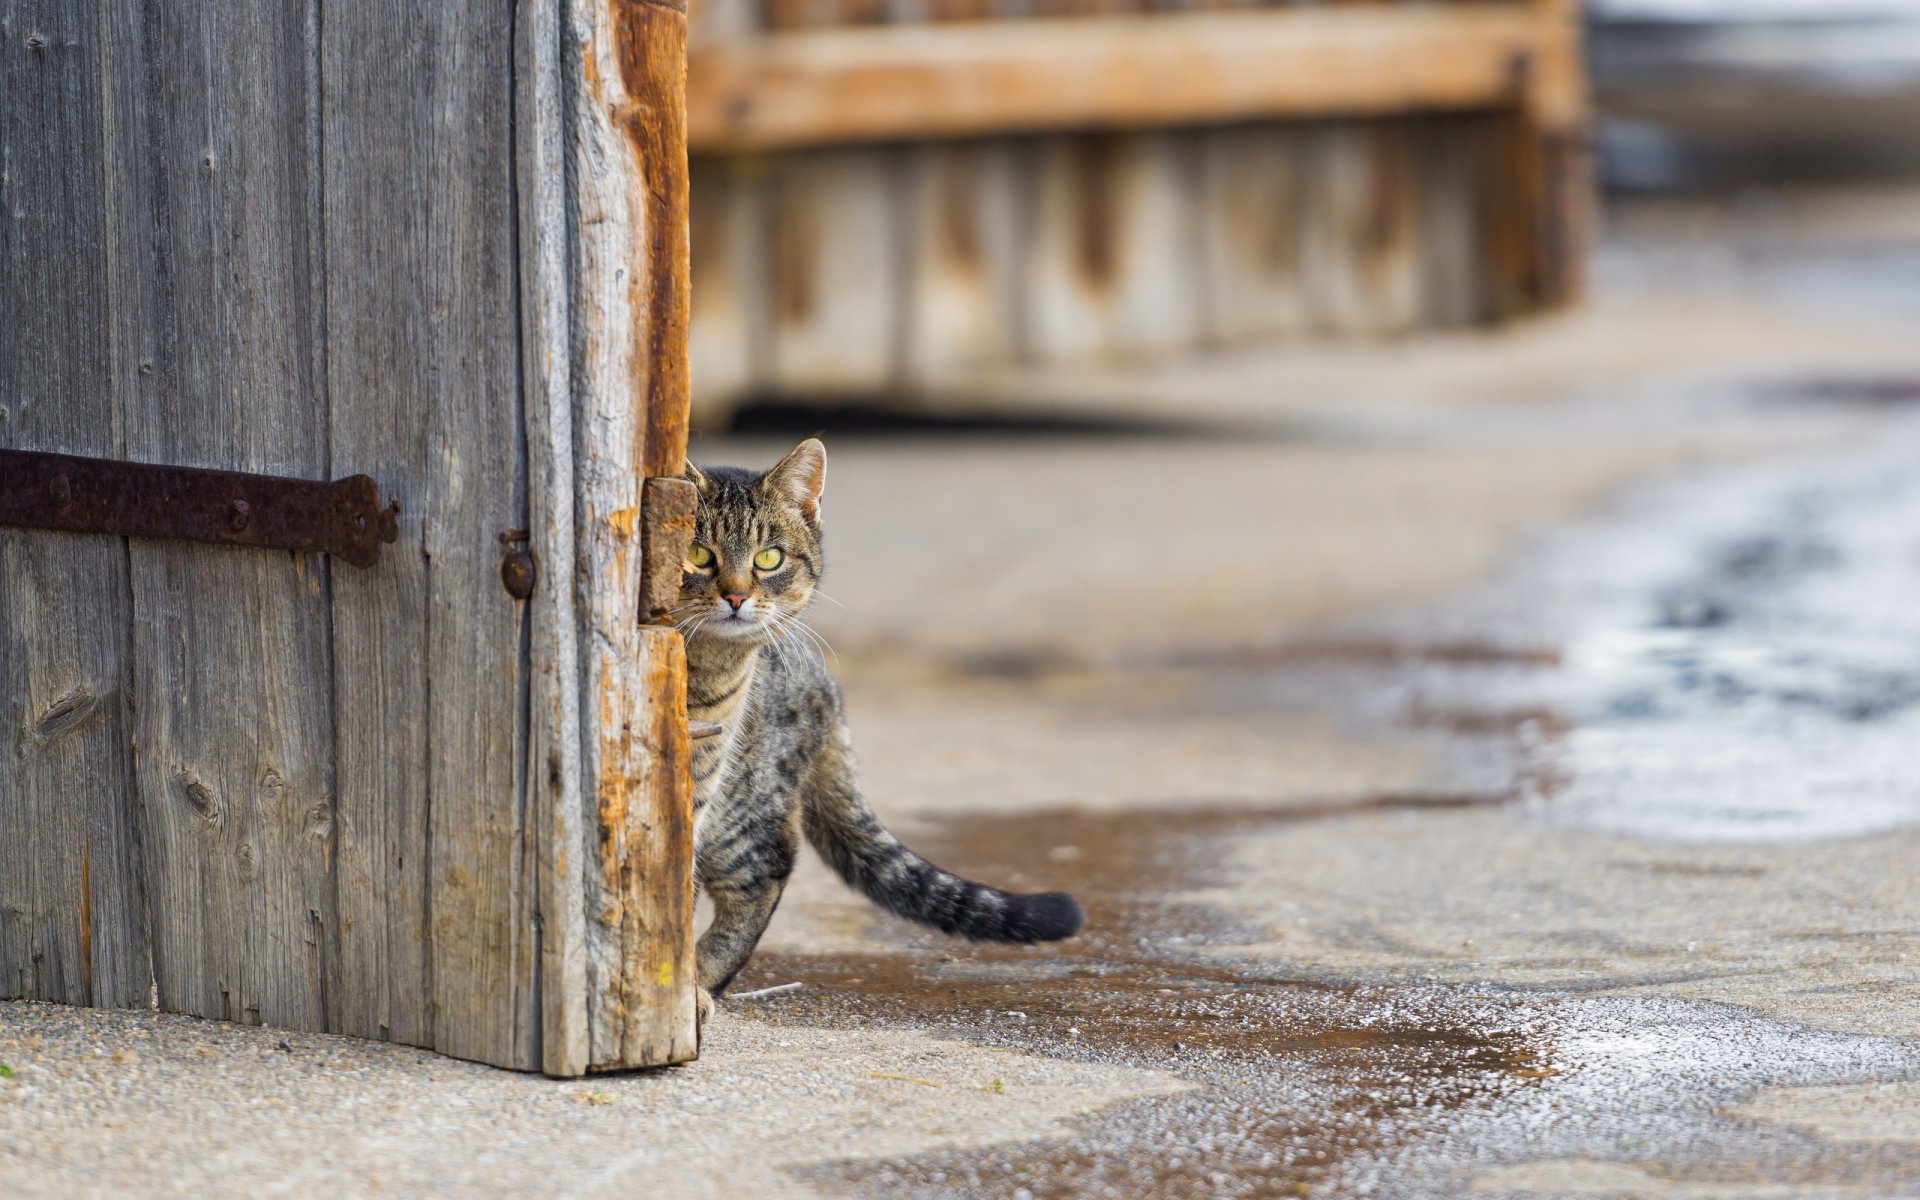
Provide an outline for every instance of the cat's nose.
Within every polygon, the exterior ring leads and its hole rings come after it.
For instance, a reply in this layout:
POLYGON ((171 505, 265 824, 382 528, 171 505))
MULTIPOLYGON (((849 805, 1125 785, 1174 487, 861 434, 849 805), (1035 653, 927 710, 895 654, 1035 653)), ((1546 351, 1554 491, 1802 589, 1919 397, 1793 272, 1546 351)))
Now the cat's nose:
POLYGON ((745 593, 723 593, 722 597, 736 613, 749 597, 745 593))

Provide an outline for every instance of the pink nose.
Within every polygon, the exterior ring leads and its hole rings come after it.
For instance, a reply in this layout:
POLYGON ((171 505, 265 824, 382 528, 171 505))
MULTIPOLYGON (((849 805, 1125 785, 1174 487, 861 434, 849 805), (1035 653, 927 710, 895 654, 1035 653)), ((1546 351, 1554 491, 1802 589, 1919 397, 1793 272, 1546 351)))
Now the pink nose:
POLYGON ((731 607, 734 611, 738 611, 748 598, 747 594, 737 593, 724 593, 722 597, 731 607))

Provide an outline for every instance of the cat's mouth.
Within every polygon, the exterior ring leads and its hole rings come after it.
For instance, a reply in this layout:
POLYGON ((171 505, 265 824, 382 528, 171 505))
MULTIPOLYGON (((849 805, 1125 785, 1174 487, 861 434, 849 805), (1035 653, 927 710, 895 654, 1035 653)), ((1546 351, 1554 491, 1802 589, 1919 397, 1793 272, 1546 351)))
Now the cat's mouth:
POLYGON ((711 632, 717 636, 731 638, 757 638, 765 636, 767 624, 751 601, 738 610, 730 610, 723 604, 712 617, 701 625, 701 632, 711 632))

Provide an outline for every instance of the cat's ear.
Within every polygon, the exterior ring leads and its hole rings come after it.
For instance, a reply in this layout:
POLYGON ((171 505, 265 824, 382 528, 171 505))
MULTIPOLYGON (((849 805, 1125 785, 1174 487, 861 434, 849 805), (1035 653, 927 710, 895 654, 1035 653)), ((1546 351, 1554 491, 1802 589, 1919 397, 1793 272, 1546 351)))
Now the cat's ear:
POLYGON ((823 444, 816 438, 808 438, 802 442, 766 474, 763 484, 767 489, 787 499, 799 509, 806 521, 817 521, 826 472, 826 452, 823 444))
POLYGON ((685 461, 685 470, 680 477, 693 483, 697 489, 704 491, 709 483, 709 478, 690 458, 685 461))

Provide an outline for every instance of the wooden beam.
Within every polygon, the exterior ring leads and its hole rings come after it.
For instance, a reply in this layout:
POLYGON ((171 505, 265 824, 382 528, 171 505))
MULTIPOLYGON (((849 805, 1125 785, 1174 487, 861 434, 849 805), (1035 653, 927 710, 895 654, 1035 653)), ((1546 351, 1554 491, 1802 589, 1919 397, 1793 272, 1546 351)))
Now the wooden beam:
POLYGON ((825 143, 963 136, 1073 128, 1135 128, 1282 117, 1357 115, 1526 105, 1564 120, 1578 104, 1577 27, 1556 9, 1492 2, 1412 7, 1367 7, 1052 18, 912 26, 881 26, 775 33, 702 48, 694 54, 689 71, 689 139, 694 152, 744 151, 825 143))
POLYGON ((684 468, 687 410, 687 173, 682 109, 687 20, 684 7, 644 0, 579 0, 564 9, 572 215, 566 227, 571 253, 572 418, 576 555, 571 576, 555 572, 553 585, 577 588, 581 810, 552 823, 557 837, 585 836, 585 844, 552 846, 556 904, 569 892, 587 905, 580 953, 587 973, 583 995, 568 986, 550 994, 576 1008, 544 1067, 551 1074, 669 1064, 695 1058, 698 1046, 694 984, 690 756, 686 748, 684 653, 675 630, 640 627, 644 575, 642 509, 645 478, 678 474, 684 468), (584 891, 571 891, 575 860, 584 891))

